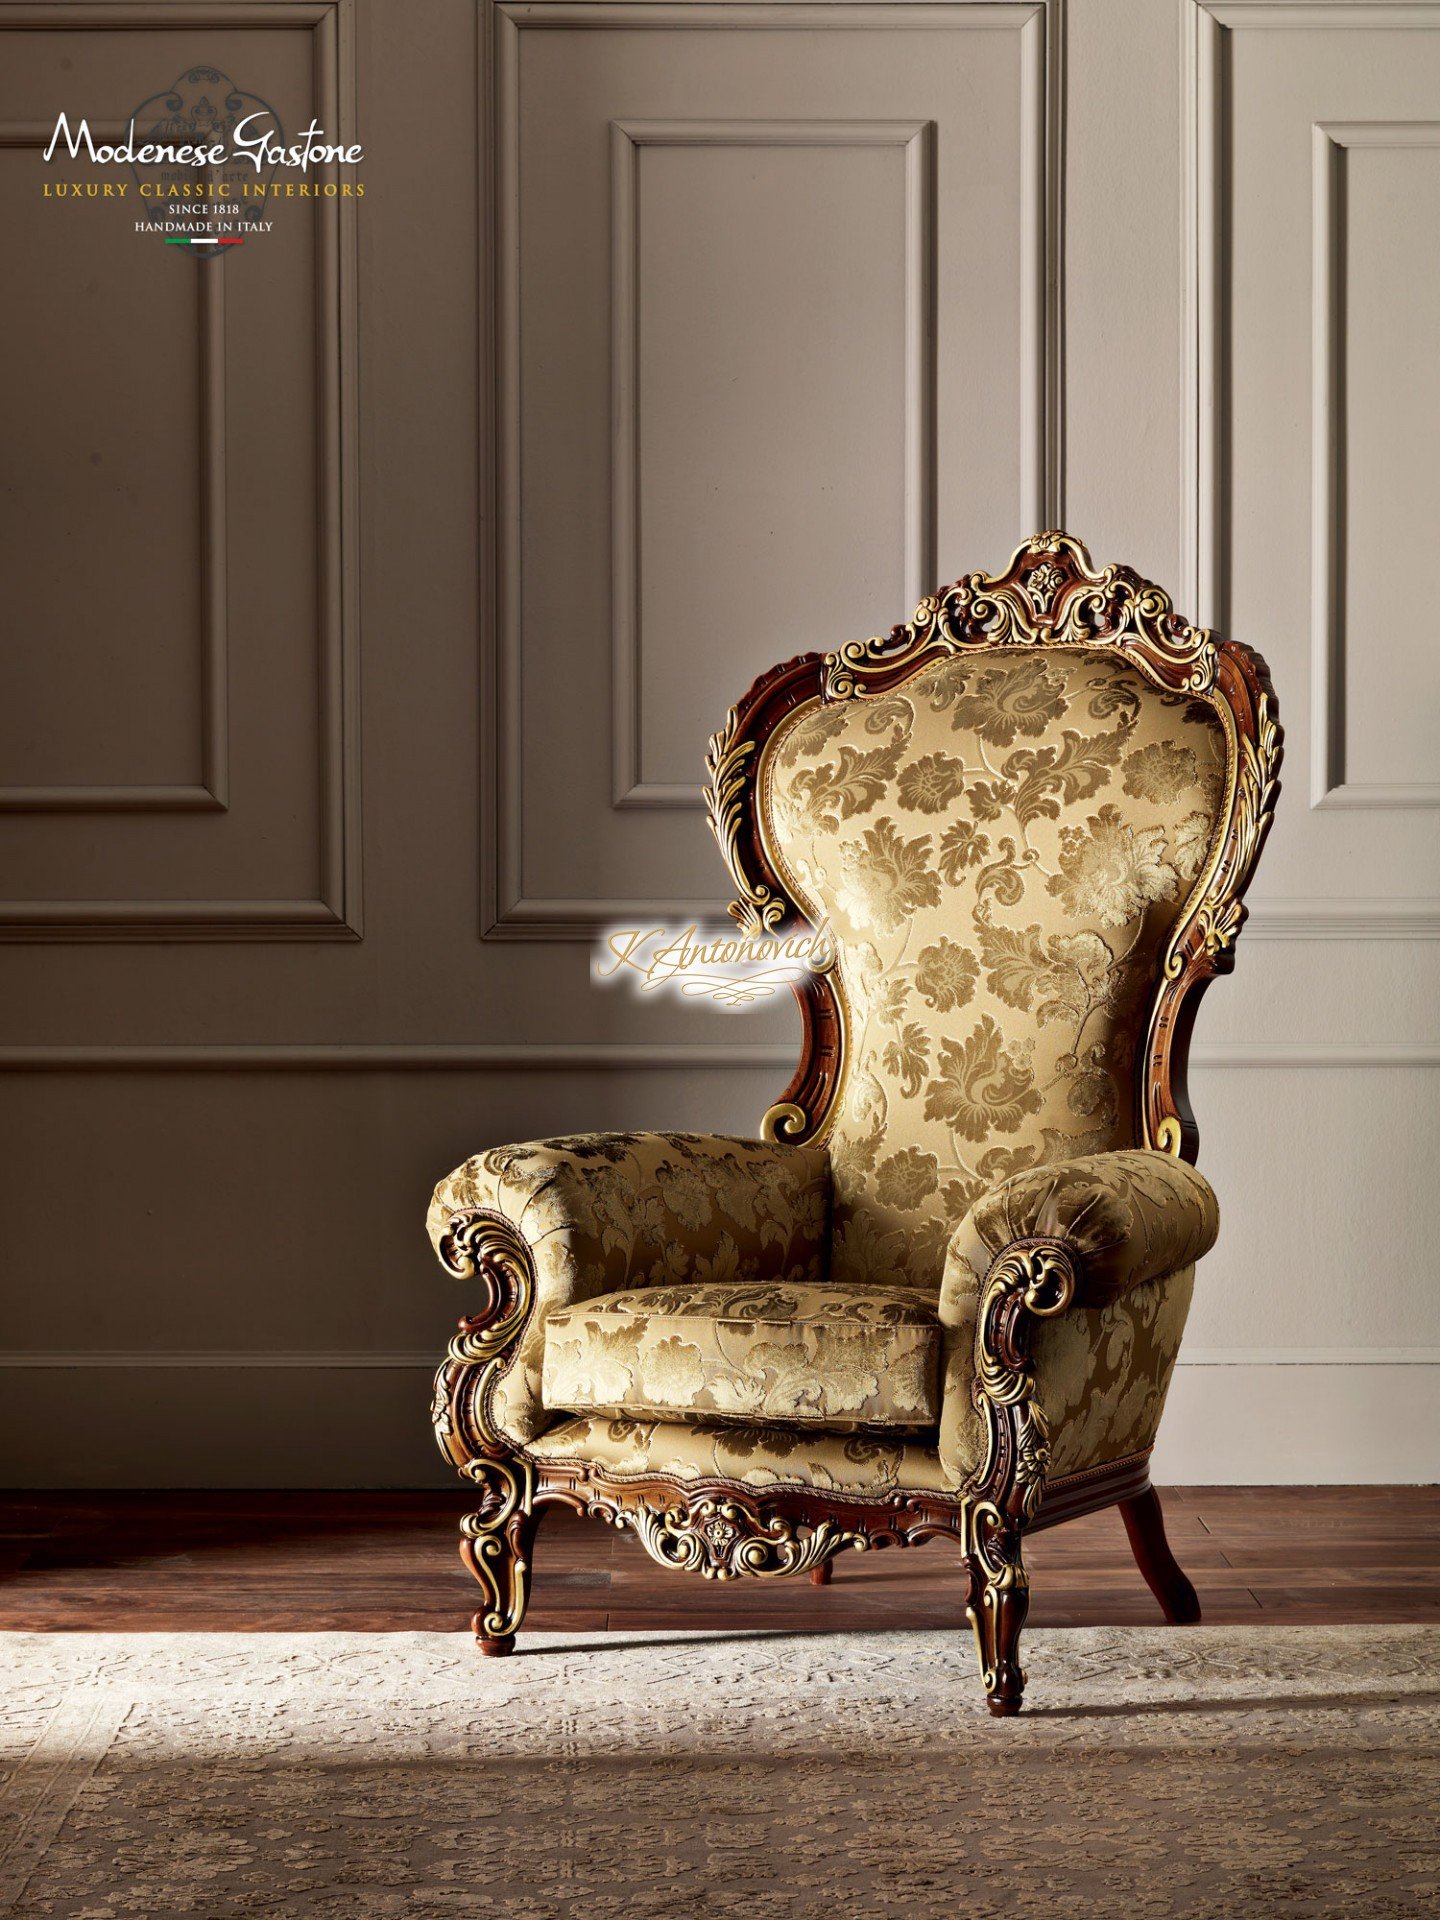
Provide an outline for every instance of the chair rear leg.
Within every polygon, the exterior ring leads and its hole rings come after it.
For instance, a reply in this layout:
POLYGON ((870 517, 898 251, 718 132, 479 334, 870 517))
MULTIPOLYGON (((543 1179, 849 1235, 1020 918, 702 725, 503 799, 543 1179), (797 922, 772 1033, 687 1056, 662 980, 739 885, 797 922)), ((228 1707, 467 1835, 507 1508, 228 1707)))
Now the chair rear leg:
POLYGON ((825 1585, 830 1583, 833 1575, 833 1562, 827 1558, 811 1569, 809 1578, 812 1584, 819 1585, 825 1585))
POLYGON ((1200 1604, 1194 1588, 1175 1560, 1167 1540, 1160 1500, 1154 1488, 1147 1488, 1144 1492, 1120 1502, 1120 1510, 1131 1548, 1140 1571, 1169 1624, 1194 1624, 1201 1619, 1200 1604))

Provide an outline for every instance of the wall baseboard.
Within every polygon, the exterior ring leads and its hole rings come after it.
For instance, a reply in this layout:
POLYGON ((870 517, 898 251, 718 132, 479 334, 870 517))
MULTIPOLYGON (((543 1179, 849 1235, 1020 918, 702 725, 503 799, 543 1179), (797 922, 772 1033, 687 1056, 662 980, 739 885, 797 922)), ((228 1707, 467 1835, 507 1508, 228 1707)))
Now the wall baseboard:
POLYGON ((1202 1362, 1176 1367, 1153 1464, 1153 1479, 1160 1485, 1429 1484, 1440 1480, 1440 1419, 1436 1362, 1413 1349, 1401 1359, 1374 1362, 1347 1355, 1329 1362, 1268 1359, 1219 1365, 1202 1362))
MULTIPOLYGON (((2 1483, 13 1488, 459 1488, 432 1445, 428 1421, 431 1358, 402 1354, 312 1354, 12 1355, 0 1404, 2 1483)), ((1250 1350, 1198 1350, 1177 1371, 1154 1464, 1157 1484, 1376 1484, 1440 1482, 1439 1356, 1429 1349, 1291 1350, 1253 1358, 1250 1350)))

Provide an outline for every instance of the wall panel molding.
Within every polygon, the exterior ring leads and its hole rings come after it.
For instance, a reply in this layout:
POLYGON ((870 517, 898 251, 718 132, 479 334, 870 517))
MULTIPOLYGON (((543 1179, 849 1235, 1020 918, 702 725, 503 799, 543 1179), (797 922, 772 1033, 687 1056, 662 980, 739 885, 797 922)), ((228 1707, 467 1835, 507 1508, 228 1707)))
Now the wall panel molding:
MULTIPOLYGON (((223 273, 208 270, 219 262, 196 262, 201 269, 198 283, 197 342, 200 402, 197 441, 197 479, 201 533, 198 560, 200 616, 199 780, 194 782, 16 785, 0 786, 0 812, 124 813, 224 811, 228 803, 228 743, 227 538, 225 500, 225 326, 223 273)), ((54 128, 48 123, 0 123, 0 151, 44 150, 54 128)), ((115 144, 127 130, 122 123, 93 123, 92 136, 115 144)))
POLYGON ((1433 939, 1440 936, 1440 900, 1428 898, 1284 898, 1255 901, 1249 910, 1244 936, 1247 942, 1258 940, 1327 940, 1360 941, 1433 939))
POLYGON ((904 595, 911 607, 935 586, 936 472, 933 433, 935 394, 933 351, 936 327, 933 261, 935 215, 932 152, 936 129, 931 121, 612 121, 612 267, 611 284, 612 416, 611 520, 612 526, 613 806, 704 809, 701 780, 679 784, 646 782, 642 767, 640 551, 640 499, 639 158, 642 148, 899 148, 904 155, 905 353, 904 402, 904 595))
POLYGON ((198 900, 56 900, 0 903, 0 941, 12 943, 197 941, 350 940, 360 938, 359 924, 326 899, 240 899, 198 900))
POLYGON ((1348 154, 1352 149, 1389 150, 1440 149, 1440 121, 1319 122, 1313 127, 1312 517, 1311 806, 1329 809, 1440 808, 1440 782, 1388 784, 1348 780, 1345 735, 1348 640, 1345 604, 1348 482, 1345 419, 1348 342, 1347 306, 1348 154))
MULTIPOLYGON (((1022 248, 1026 265, 1021 288, 1022 492, 1035 528, 1063 521, 1063 24, 1061 0, 907 0, 892 6, 842 0, 777 0, 772 4, 709 4, 700 0, 489 0, 479 41, 481 280, 482 514, 491 531, 481 563, 482 804, 481 939, 582 941, 635 918, 726 921, 723 899, 647 901, 530 895, 524 878, 522 650, 520 555, 519 63, 521 34, 549 29, 850 31, 955 30, 1017 34, 1021 51, 1022 248)), ((687 808, 697 805, 697 786, 658 784, 633 798, 637 752, 634 589, 616 581, 625 621, 614 638, 615 740, 612 805, 687 808)), ((622 565, 634 576, 634 457, 621 449, 615 459, 628 502, 619 515, 613 541, 628 543, 622 565)), ((923 560, 923 515, 909 501, 906 568, 923 560)), ((933 456, 909 435, 907 489, 933 456)), ((907 217, 907 275, 922 271, 911 251, 907 217)), ((907 370, 907 388, 929 376, 907 370)), ((919 167, 925 146, 916 142, 913 165, 919 167)))
MULTIPOLYGON (((0 942, 354 940, 361 934, 357 438, 357 322, 355 204, 336 198, 317 206, 316 281, 317 455, 316 550, 320 585, 317 626, 321 718, 317 743, 321 805, 317 898, 300 899, 194 899, 16 900, 0 902, 0 942)), ((228 809, 223 262, 195 262, 202 275, 201 479, 204 568, 203 780, 199 787, 13 788, 0 793, 0 812, 215 812, 228 809)), ((0 8, 0 30, 131 31, 292 27, 308 30, 312 43, 313 115, 345 144, 355 125, 354 0, 117 0, 105 6, 50 2, 0 8)), ((16 132, 26 144, 35 129, 27 124, 16 132)))
MULTIPOLYGON (((1228 341, 1232 304, 1228 205, 1232 193, 1230 72, 1236 31, 1440 31, 1440 4, 1358 5, 1352 0, 1182 0, 1182 215, 1185 268, 1182 331, 1185 407, 1182 429, 1182 581, 1193 619, 1227 633, 1230 626, 1230 556, 1226 532, 1231 480, 1228 423, 1232 401, 1228 341)), ((1340 668, 1336 555, 1343 538, 1343 504, 1337 493, 1339 414, 1333 387, 1339 329, 1320 315, 1322 292, 1317 283, 1312 308, 1315 351, 1312 481, 1312 805, 1373 807, 1440 805, 1439 789, 1375 788, 1360 802, 1351 787, 1332 793, 1340 668)), ((1246 937, 1265 940, 1440 939, 1440 896, 1402 898, 1253 899, 1246 937)), ((1321 152, 1316 130, 1316 272, 1336 273, 1335 223, 1343 204, 1329 176, 1320 188, 1321 152)))
POLYGON ((244 1351, 240 1350, 40 1350, 18 1351, 0 1355, 0 1371, 121 1370, 145 1372, 188 1369, 211 1370, 307 1371, 424 1369, 433 1374, 443 1355, 443 1341, 433 1354, 421 1351, 347 1350, 244 1351))
POLYGON ((713 1043, 539 1042, 531 1044, 211 1045, 0 1047, 0 1071, 347 1072, 665 1072, 772 1070, 787 1075, 793 1068, 796 1048, 770 1043, 713 1043))
POLYGON ((496 12, 524 26, 582 29, 668 30, 761 29, 785 31, 846 30, 935 30, 940 26, 961 24, 969 30, 1014 32, 1045 13, 1054 0, 897 0, 896 4, 868 4, 863 0, 751 0, 750 4, 711 3, 707 0, 497 0, 496 12))
POLYGON ((1406 30, 1433 25, 1437 11, 1434 0, 1401 0, 1397 3, 1368 4, 1354 0, 1213 0, 1202 0, 1207 10, 1221 25, 1270 31, 1357 30, 1371 31, 1406 30))

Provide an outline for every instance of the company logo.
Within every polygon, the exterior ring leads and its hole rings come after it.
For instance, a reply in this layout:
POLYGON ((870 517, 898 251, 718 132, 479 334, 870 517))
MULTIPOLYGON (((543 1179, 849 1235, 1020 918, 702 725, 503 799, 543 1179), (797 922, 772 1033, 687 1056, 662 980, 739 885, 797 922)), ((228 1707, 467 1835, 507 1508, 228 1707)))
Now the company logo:
POLYGON ((276 204, 292 198, 362 198, 365 186, 357 180, 329 177, 337 167, 353 167, 363 159, 362 146, 336 144, 315 120, 289 138, 277 112, 262 98, 240 87, 218 68, 201 64, 184 71, 170 87, 140 102, 120 129, 93 130, 88 119, 60 112, 42 156, 47 164, 83 160, 107 178, 45 181, 45 198, 114 200, 128 211, 136 232, 214 258, 272 229, 276 204))

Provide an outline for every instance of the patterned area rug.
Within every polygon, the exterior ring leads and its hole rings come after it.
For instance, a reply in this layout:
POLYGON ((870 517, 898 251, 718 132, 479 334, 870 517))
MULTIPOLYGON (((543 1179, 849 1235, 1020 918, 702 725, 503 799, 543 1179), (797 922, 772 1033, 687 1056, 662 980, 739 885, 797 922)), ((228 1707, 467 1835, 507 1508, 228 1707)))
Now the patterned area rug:
POLYGON ((1017 1721, 994 1722, 985 1711, 968 1642, 946 1633, 523 1636, 515 1658, 484 1661, 463 1635, 11 1635, 0 1641, 5 1732, 0 1914, 112 1920, 127 1916, 345 1916, 347 1920, 671 1920, 878 1916, 886 1920, 984 1920, 990 1915, 1248 1917, 1339 1915, 1415 1920, 1440 1897, 1440 1628, 1037 1630, 1025 1642, 1033 1707, 1017 1721))

